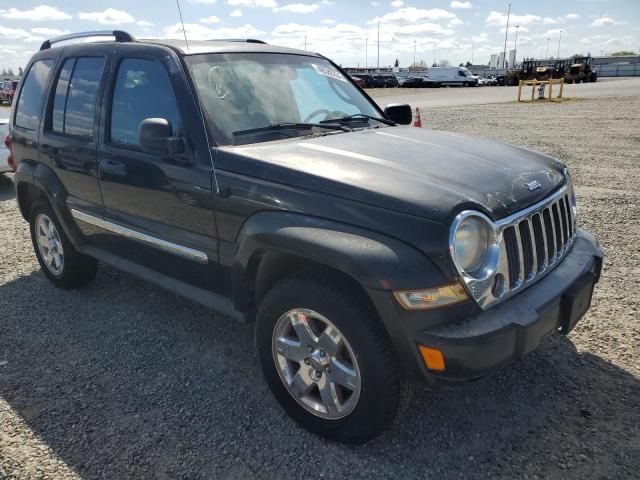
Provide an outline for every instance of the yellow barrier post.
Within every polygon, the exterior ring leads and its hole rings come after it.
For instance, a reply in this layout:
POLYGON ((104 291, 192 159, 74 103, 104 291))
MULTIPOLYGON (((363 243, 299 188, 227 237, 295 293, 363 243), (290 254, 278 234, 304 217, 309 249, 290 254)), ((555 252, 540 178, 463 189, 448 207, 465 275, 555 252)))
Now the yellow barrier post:
POLYGON ((553 80, 551 77, 549 80, 549 102, 553 101, 552 100, 552 90, 553 80))
POLYGON ((518 102, 522 101, 521 100, 521 94, 523 82, 522 80, 519 80, 518 98, 518 102))
POLYGON ((558 97, 559 99, 562 98, 564 83, 564 78, 562 78, 560 82, 560 91, 558 97))
POLYGON ((534 100, 536 87, 536 82, 534 81, 531 83, 532 87, 531 98, 531 102, 535 101, 534 100))

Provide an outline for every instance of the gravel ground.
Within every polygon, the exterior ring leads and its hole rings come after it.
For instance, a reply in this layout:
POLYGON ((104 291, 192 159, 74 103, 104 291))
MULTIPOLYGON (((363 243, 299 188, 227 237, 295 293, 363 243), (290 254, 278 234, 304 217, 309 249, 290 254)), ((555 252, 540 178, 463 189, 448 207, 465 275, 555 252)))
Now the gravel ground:
POLYGON ((262 379, 252 352, 252 329, 111 269, 102 268, 94 284, 79 293, 55 290, 38 270, 25 223, 18 214, 9 179, 0 180, 0 478, 326 478, 576 478, 637 478, 640 467, 640 326, 639 322, 640 234, 640 96, 569 101, 561 104, 506 104, 433 109, 423 112, 423 121, 430 127, 469 132, 533 148, 567 160, 577 186, 580 223, 598 236, 606 253, 605 271, 595 293, 592 309, 569 337, 551 337, 536 352, 487 379, 457 390, 429 393, 418 385, 405 413, 388 434, 362 447, 347 447, 326 442, 297 427, 275 403, 262 379))

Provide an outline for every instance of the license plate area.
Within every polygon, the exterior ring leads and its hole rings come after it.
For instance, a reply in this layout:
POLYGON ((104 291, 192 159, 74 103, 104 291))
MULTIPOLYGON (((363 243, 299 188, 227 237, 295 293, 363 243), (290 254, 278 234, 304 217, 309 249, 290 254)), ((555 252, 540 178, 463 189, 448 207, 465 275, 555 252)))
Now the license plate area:
POLYGON ((566 291, 562 297, 560 310, 561 316, 560 329, 561 333, 566 334, 570 332, 575 326, 579 319, 586 313, 590 306, 595 282, 595 276, 593 272, 587 272, 566 291))

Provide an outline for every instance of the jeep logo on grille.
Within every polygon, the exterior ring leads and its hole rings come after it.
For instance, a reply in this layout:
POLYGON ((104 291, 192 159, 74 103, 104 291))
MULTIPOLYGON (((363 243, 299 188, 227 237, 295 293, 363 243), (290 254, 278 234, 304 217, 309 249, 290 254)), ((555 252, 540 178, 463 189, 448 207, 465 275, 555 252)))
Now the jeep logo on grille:
POLYGON ((534 191, 542 188, 542 185, 536 180, 534 180, 530 182, 525 184, 528 190, 530 191, 534 191))

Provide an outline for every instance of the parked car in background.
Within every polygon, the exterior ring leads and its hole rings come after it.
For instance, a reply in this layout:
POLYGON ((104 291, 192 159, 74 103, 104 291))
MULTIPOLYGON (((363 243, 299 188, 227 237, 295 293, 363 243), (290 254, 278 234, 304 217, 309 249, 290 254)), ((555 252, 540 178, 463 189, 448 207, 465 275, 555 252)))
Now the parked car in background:
POLYGON ((438 88, 441 86, 439 82, 436 82, 426 77, 407 77, 400 86, 404 88, 438 88))
POLYGON ((365 84, 365 88, 378 88, 382 86, 380 82, 376 79, 374 75, 368 74, 355 74, 351 77, 358 78, 359 78, 363 80, 365 84))
POLYGON ((2 88, 0 91, 0 103, 7 103, 11 106, 15 92, 19 81, 11 80, 9 81, 4 81, 2 88))
POLYGON ((351 76, 352 79, 359 87, 364 88, 365 88, 366 84, 365 85, 365 80, 356 76, 351 76))
POLYGON ((374 76, 377 86, 381 88, 391 88, 398 87, 399 85, 397 78, 393 75, 376 75, 374 76))
POLYGON ((495 75, 491 75, 487 77, 486 78, 486 84, 490 86, 494 86, 498 85, 498 82, 495 75))
POLYGON ((429 79, 438 82, 443 86, 463 86, 465 87, 478 85, 478 81, 466 67, 431 67, 428 72, 429 79))
POLYGON ((13 166, 13 162, 10 158, 10 151, 8 147, 9 139, 8 133, 9 133, 8 129, 9 119, 0 119, 0 138, 2 141, 0 144, 0 175, 14 170, 13 166))

